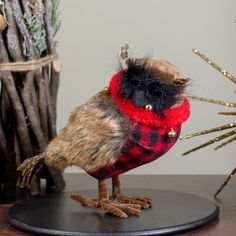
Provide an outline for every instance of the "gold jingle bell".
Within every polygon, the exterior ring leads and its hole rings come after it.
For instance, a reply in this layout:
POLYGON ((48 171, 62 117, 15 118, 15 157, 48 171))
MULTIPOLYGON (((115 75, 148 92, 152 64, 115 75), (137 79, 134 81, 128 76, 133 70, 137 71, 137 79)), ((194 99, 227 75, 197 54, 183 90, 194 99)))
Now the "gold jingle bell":
POLYGON ((107 86, 106 85, 103 89, 103 91, 108 92, 109 92, 109 87, 107 86))
POLYGON ((171 138, 172 138, 176 137, 176 133, 173 129, 172 127, 171 129, 168 133, 168 137, 171 138))
POLYGON ((148 111, 152 111, 153 109, 152 105, 148 104, 145 106, 145 109, 148 111))

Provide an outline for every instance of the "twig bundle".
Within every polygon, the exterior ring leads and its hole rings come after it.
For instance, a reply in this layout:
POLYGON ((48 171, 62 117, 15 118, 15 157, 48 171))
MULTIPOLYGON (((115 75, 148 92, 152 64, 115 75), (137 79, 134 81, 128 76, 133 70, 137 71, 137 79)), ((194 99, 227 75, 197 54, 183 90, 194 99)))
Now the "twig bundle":
MULTIPOLYGON (((34 70, 8 70, 0 69, 0 200, 15 198, 17 190, 17 167, 26 159, 38 154, 43 151, 49 141, 56 136, 56 105, 59 82, 59 69, 50 60, 49 63, 34 70)), ((27 65, 32 61, 41 63, 41 58, 56 54, 56 49, 55 34, 58 29, 58 16, 58 0, 0 0, 0 65, 12 63, 16 64, 20 62, 27 65)), ((64 182, 61 173, 52 168, 46 167, 33 181, 30 190, 31 194, 35 195, 40 193, 40 176, 46 177, 47 181, 47 186, 51 186, 60 191, 64 188, 64 182)), ((20 191, 27 192, 25 189, 20 191)))

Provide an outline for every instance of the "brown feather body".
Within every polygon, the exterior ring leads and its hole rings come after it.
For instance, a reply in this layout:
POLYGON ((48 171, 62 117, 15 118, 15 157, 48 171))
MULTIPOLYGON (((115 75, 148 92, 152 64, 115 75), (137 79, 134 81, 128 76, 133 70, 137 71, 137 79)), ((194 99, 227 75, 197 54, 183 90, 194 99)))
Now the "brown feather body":
POLYGON ((98 169, 108 164, 112 164, 116 162, 117 158, 126 144, 130 132, 128 122, 128 118, 121 113, 113 99, 106 91, 102 91, 93 97, 85 104, 76 108, 72 113, 66 126, 59 134, 56 138, 52 140, 44 151, 43 156, 47 165, 52 166, 62 171, 68 166, 75 165, 80 167, 88 172, 98 169))

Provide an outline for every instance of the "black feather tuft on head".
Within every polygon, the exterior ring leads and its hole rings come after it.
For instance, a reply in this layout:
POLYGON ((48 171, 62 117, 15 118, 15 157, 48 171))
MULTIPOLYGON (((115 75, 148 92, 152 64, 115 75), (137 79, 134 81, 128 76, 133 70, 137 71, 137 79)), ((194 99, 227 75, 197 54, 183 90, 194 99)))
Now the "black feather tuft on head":
POLYGON ((128 60, 128 67, 126 70, 122 71, 120 83, 120 89, 119 93, 123 98, 131 100, 133 104, 137 107, 144 107, 148 104, 152 105, 153 109, 162 115, 164 115, 163 110, 171 107, 177 103, 182 99, 180 95, 183 93, 187 83, 173 84, 168 84, 156 76, 154 74, 150 68, 148 62, 152 59, 147 58, 145 62, 140 64, 137 60, 128 60))

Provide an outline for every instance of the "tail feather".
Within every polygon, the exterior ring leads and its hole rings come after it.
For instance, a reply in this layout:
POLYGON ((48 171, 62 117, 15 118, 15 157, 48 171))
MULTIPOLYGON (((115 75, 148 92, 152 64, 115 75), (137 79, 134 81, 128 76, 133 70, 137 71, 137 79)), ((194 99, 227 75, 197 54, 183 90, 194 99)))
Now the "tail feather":
POLYGON ((17 170, 21 173, 19 174, 20 178, 20 186, 21 188, 25 187, 29 187, 31 183, 33 176, 39 172, 42 167, 44 163, 44 159, 42 155, 38 155, 31 158, 26 159, 18 168, 17 170))

